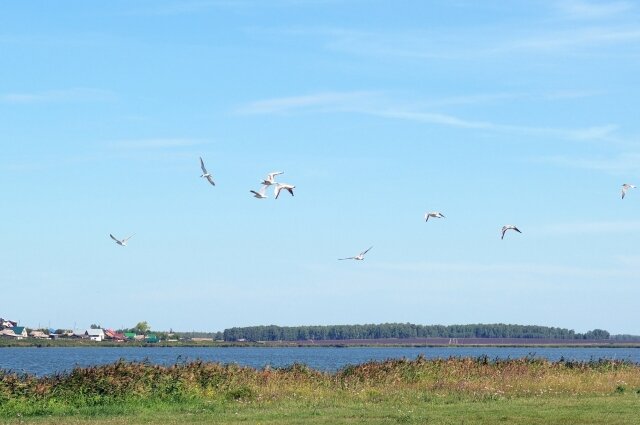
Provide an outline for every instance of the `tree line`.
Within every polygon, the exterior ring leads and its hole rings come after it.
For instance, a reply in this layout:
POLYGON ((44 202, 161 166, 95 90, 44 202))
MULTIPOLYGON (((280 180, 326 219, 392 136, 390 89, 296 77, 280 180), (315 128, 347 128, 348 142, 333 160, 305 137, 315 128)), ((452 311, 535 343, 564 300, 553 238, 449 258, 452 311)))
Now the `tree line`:
POLYGON ((236 341, 240 340, 255 341, 285 341, 318 340, 375 339, 392 338, 519 338, 576 339, 609 339, 610 335, 606 330, 596 329, 583 333, 577 333, 572 330, 563 328, 529 325, 495 324, 444 325, 418 325, 407 323, 386 323, 384 324, 344 325, 282 327, 273 325, 267 326, 236 327, 224 330, 222 335, 225 341, 236 341))

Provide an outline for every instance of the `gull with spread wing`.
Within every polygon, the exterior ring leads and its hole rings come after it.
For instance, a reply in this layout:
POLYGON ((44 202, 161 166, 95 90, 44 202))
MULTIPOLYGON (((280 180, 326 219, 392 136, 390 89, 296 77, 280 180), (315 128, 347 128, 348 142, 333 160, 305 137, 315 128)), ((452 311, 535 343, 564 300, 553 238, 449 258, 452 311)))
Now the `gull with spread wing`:
POLYGON ((207 170, 205 166, 202 158, 200 156, 200 161, 201 167, 203 174, 199 177, 204 178, 206 178, 211 185, 215 186, 215 181, 214 183, 213 177, 207 170))
POLYGON ((268 173, 267 177, 260 183, 266 186, 269 186, 277 183, 275 181, 275 176, 280 175, 285 173, 283 172, 281 172, 277 171, 279 172, 274 172, 268 173))
POLYGON ((435 212, 429 212, 425 213, 424 217, 426 222, 428 221, 430 217, 435 218, 446 218, 442 213, 433 211, 435 212))
POLYGON ((278 197, 280 193, 283 189, 288 191, 291 195, 292 196, 294 196, 293 188, 294 190, 295 186, 290 184, 284 183, 276 183, 274 189, 275 199, 278 199, 278 197))
POLYGON ((624 199, 626 194, 629 189, 633 189, 637 187, 636 186, 631 184, 626 183, 622 185, 622 199, 624 199))
POLYGON ((513 230, 518 232, 519 233, 523 233, 514 225, 506 225, 504 226, 503 226, 501 231, 502 233, 501 239, 504 239, 505 233, 509 230, 513 230))
POLYGON ((364 257, 366 253, 371 250, 373 246, 371 246, 371 247, 355 256, 343 258, 339 258, 338 260, 357 260, 359 261, 364 260, 364 257))
POLYGON ((135 235, 136 234, 133 234, 128 237, 121 240, 118 239, 111 234, 110 233, 110 237, 119 245, 122 246, 126 246, 129 239, 135 235))
POLYGON ((266 193, 267 186, 265 185, 263 185, 258 192, 254 191, 255 190, 250 190, 250 192, 254 194, 254 197, 259 199, 263 199, 267 198, 266 193))

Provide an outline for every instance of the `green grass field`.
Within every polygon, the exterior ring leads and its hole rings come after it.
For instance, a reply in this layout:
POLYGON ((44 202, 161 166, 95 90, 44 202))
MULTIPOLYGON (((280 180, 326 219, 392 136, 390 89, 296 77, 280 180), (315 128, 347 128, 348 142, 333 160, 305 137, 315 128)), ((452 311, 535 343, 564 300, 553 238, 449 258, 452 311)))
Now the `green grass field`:
POLYGON ((418 360, 393 360, 348 367, 334 374, 321 373, 298 364, 284 369, 258 370, 231 365, 195 363, 164 367, 145 364, 120 362, 112 365, 76 370, 68 374, 45 378, 4 374, 0 378, 0 423, 64 424, 241 423, 286 424, 385 423, 485 424, 640 424, 640 366, 621 362, 567 363, 526 359, 492 362, 483 359, 418 360))

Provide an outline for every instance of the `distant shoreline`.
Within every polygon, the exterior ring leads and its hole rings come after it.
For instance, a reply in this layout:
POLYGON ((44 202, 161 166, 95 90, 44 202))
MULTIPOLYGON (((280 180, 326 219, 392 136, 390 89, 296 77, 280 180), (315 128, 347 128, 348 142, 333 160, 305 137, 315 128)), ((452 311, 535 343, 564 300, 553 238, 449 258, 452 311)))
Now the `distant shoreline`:
POLYGON ((410 339, 354 340, 287 341, 187 341, 149 343, 104 341, 100 342, 84 340, 36 340, 32 339, 16 340, 0 339, 0 348, 7 347, 19 348, 24 347, 50 348, 61 347, 80 347, 111 348, 117 347, 148 348, 179 347, 205 347, 228 348, 251 347, 292 348, 327 347, 339 348, 362 347, 382 348, 389 347, 425 347, 440 348, 449 347, 453 348, 476 347, 504 347, 559 348, 563 347, 582 348, 640 348, 640 341, 582 340, 558 340, 514 338, 460 338, 451 341, 445 338, 435 339, 424 339, 412 338, 410 339))

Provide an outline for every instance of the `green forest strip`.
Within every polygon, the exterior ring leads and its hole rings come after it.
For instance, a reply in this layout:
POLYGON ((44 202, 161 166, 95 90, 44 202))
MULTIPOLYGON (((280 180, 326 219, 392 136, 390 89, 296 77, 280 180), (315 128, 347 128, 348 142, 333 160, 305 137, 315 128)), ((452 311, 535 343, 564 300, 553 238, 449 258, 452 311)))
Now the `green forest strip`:
POLYGON ((562 328, 530 325, 493 324, 443 325, 419 325, 407 323, 387 323, 384 324, 305 326, 282 327, 273 325, 267 326, 237 327, 224 330, 222 337, 226 341, 250 340, 257 341, 345 340, 398 338, 399 339, 422 338, 527 338, 577 340, 606 340, 610 338, 609 331, 597 329, 583 333, 577 333, 572 330, 562 328))

